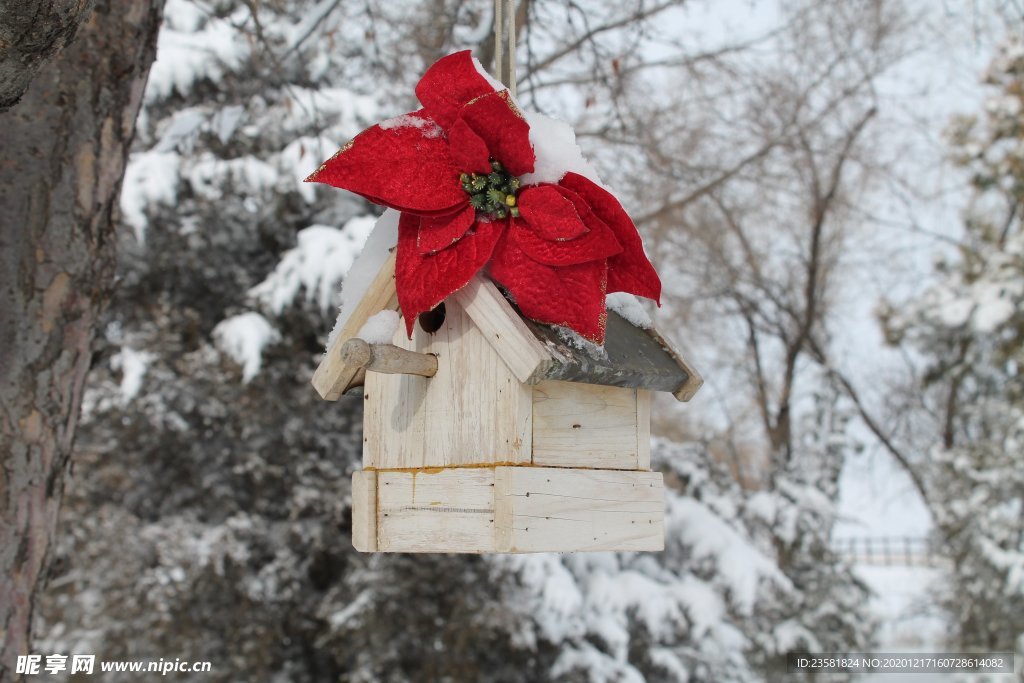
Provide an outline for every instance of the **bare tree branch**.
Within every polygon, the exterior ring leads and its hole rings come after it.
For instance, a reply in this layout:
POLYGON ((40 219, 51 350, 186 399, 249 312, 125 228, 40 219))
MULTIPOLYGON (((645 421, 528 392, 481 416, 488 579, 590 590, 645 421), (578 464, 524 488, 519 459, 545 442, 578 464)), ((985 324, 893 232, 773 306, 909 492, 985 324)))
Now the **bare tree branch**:
POLYGON ((525 77, 530 78, 532 74, 546 70, 556 62, 579 51, 581 47, 601 35, 647 19, 669 8, 680 4, 679 0, 665 0, 646 8, 641 8, 637 11, 610 22, 588 29, 580 36, 546 57, 537 63, 531 64, 525 77))
MULTIPOLYGON (((929 499, 928 490, 918 471, 910 459, 896 444, 894 440, 867 408, 858 391, 850 380, 844 374, 834 367, 827 367, 830 376, 839 383, 847 398, 852 402, 864 424, 886 450, 896 461, 908 476, 923 500, 927 503, 929 499)), ((819 356, 821 349, 817 349, 819 356)))

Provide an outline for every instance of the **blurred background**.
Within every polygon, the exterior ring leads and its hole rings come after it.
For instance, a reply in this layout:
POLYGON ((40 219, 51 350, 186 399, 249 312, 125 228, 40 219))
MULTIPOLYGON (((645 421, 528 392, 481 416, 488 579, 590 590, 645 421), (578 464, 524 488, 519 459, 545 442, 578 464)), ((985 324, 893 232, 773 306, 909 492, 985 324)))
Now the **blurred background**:
POLYGON ((323 402, 308 384, 335 318, 345 276, 381 210, 355 195, 300 181, 363 127, 416 108, 413 86, 430 63, 454 50, 471 48, 485 65, 493 62, 493 2, 483 0, 168 0, 120 199, 116 288, 93 357, 47 590, 36 611, 36 652, 92 652, 102 659, 209 659, 213 674, 193 674, 196 681, 586 681, 785 681, 787 652, 1024 650, 1024 234, 1020 218, 1024 191, 1024 6, 1011 0, 519 0, 519 99, 522 106, 571 122, 581 146, 634 218, 667 289, 657 323, 705 376, 706 385, 690 404, 656 403, 654 464, 669 486, 665 553, 496 556, 360 555, 350 545, 350 475, 361 463, 361 398, 323 402))

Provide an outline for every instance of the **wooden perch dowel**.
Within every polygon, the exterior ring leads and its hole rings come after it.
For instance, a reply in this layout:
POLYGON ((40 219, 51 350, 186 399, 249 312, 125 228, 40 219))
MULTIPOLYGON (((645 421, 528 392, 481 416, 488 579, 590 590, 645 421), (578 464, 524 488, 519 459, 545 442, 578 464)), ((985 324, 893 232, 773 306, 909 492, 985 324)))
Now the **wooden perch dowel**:
POLYGON ((405 374, 432 377, 436 374, 438 366, 437 356, 430 354, 419 353, 403 349, 391 344, 371 344, 359 338, 354 338, 345 342, 341 349, 341 358, 346 366, 354 368, 363 368, 368 371, 389 374, 405 374))

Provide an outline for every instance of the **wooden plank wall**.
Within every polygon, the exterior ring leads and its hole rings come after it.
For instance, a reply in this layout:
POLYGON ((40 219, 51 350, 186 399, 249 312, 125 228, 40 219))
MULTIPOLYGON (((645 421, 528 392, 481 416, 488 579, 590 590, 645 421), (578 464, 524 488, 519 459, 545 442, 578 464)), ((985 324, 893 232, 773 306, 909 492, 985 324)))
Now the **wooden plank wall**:
POLYGON ((496 483, 496 549, 500 552, 589 551, 659 551, 664 549, 664 492, 661 472, 587 470, 531 467, 497 468, 496 483))
POLYGON ((425 404, 426 433, 430 443, 430 462, 458 465, 490 463, 529 462, 532 445, 532 417, 530 388, 520 383, 465 311, 457 304, 448 305, 444 326, 433 335, 425 351, 437 354, 439 366, 437 375, 429 381, 425 404))
POLYGON ((438 373, 431 379, 415 376, 368 373, 364 387, 364 467, 388 469, 437 467, 530 462, 533 435, 531 387, 521 384, 460 306, 451 300, 446 306, 446 317, 442 328, 432 335, 416 327, 413 340, 407 339, 403 328, 396 333, 393 343, 400 347, 438 355, 438 373))
POLYGON ((618 469, 643 469, 649 465, 649 451, 641 458, 640 442, 642 438, 637 421, 644 411, 649 428, 649 392, 638 402, 638 390, 560 381, 545 381, 535 386, 533 392, 533 463, 542 466, 618 469))
POLYGON ((377 478, 376 472, 371 470, 364 470, 353 473, 352 483, 352 537, 353 547, 359 552, 377 552, 377 492, 376 488, 377 478))
POLYGON ((391 552, 442 552, 473 553, 492 552, 494 548, 494 468, 452 468, 435 471, 404 472, 378 471, 378 514, 377 525, 379 550, 391 552))
POLYGON ((653 472, 502 466, 482 468, 453 468, 412 472, 383 471, 355 477, 365 479, 360 489, 369 492, 366 482, 376 479, 376 502, 372 505, 361 499, 360 508, 376 515, 375 522, 353 509, 353 541, 357 550, 375 550, 383 552, 458 552, 625 551, 662 550, 664 545, 664 510, 662 474, 653 472))
POLYGON ((636 468, 640 470, 650 470, 651 432, 651 410, 652 392, 644 389, 636 389, 637 457, 636 468))
MULTIPOLYGON (((367 372, 363 389, 364 415, 363 468, 389 468, 426 467, 425 444, 423 404, 429 379, 418 376, 367 372)), ((393 338, 393 343, 401 348, 417 350, 416 338, 408 341, 404 332, 404 325, 400 325, 400 329, 393 338)))

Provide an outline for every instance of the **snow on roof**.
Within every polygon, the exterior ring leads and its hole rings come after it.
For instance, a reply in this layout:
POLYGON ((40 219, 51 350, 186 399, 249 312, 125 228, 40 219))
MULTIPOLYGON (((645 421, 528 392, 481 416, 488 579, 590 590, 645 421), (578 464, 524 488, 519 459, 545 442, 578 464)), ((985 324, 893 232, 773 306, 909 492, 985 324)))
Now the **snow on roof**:
POLYGON ((352 312, 365 295, 374 278, 387 260, 392 248, 397 245, 398 233, 399 212, 393 209, 387 209, 377 221, 369 235, 362 250, 349 268, 342 286, 340 313, 329 336, 327 346, 328 350, 333 344, 336 338, 347 322, 352 312))

